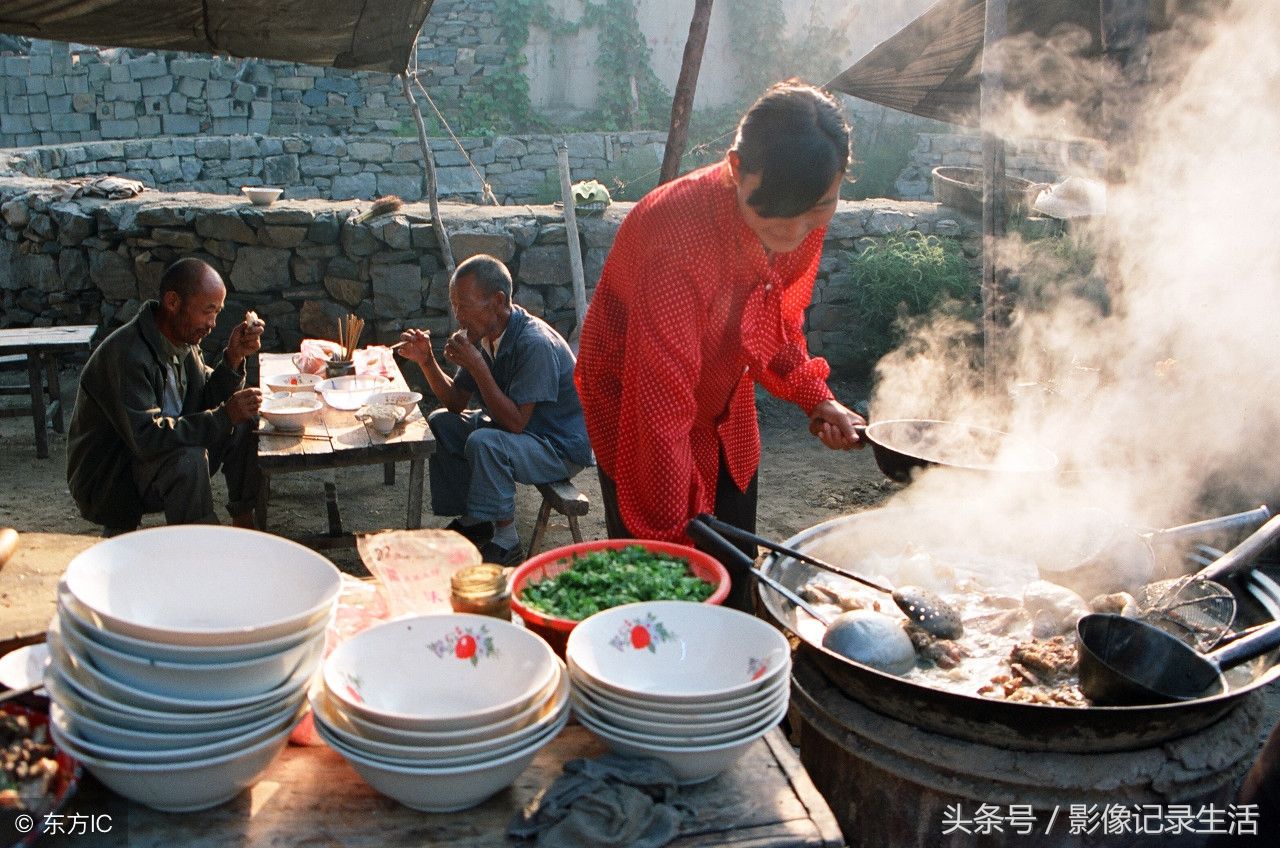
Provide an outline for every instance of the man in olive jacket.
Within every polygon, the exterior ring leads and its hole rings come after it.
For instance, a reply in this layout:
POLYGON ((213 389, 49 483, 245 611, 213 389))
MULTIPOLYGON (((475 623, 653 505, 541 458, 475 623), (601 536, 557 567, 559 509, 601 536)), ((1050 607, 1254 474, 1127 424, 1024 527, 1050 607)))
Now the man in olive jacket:
POLYGON ((207 366, 198 345, 214 328, 227 292, 219 273, 201 260, 183 259, 169 267, 161 278, 160 300, 145 303, 136 317, 107 337, 92 354, 83 371, 70 425, 67 474, 71 493, 85 519, 104 525, 105 537, 136 529, 144 512, 164 510, 168 524, 219 523, 214 511, 210 475, 220 467, 227 478, 232 524, 250 527, 258 480, 253 423, 262 398, 257 388, 245 388, 244 359, 259 349, 263 325, 252 312, 233 329, 220 364, 207 366))

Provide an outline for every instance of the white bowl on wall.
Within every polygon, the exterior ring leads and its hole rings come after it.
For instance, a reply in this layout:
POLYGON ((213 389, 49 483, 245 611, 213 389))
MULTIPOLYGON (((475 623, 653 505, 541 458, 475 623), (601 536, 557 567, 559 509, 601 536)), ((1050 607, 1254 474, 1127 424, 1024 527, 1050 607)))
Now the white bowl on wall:
POLYGON ((284 188, 263 186, 242 186, 241 191, 250 201, 255 206, 269 206, 278 199, 284 190, 284 188))

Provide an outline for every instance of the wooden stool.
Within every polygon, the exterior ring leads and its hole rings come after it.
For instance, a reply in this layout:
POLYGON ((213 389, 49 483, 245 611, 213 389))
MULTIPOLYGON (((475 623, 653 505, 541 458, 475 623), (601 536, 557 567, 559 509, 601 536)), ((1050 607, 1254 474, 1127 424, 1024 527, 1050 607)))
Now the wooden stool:
POLYGON ((537 484, 536 488, 542 494, 542 500, 532 537, 525 558, 533 556, 541 543, 547 527, 552 509, 567 517, 572 537, 575 542, 583 541, 577 518, 588 513, 590 505, 588 498, 583 494, 567 479, 545 484, 537 484))

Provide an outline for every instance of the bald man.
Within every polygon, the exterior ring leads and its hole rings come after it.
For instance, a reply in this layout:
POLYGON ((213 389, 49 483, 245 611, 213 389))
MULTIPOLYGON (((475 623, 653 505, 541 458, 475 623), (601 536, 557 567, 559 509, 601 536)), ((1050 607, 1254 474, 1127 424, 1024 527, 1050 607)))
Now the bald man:
POLYGON ((251 527, 258 480, 253 424, 262 399, 258 388, 245 388, 244 360, 259 349, 264 324, 251 312, 232 331, 225 351, 214 368, 205 363, 199 344, 214 328, 225 301, 226 288, 219 274, 204 261, 184 258, 171 266, 162 275, 159 301, 146 301, 136 317, 110 335, 92 354, 83 371, 68 436, 68 484, 83 517, 104 526, 104 537, 136 529, 144 512, 163 511, 169 524, 220 523, 214 509, 210 475, 221 467, 229 489, 228 510, 235 526, 251 527))

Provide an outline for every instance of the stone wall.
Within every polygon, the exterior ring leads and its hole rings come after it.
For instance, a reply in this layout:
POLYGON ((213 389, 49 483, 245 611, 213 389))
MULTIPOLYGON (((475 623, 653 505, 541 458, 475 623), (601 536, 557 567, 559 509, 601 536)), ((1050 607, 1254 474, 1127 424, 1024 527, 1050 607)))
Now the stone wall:
MULTIPOLYGON (((428 326, 440 341, 451 326, 445 273, 425 204, 411 204, 396 214, 354 223, 355 203, 324 200, 285 201, 263 209, 231 197, 193 193, 146 193, 130 200, 79 199, 64 201, 58 183, 9 173, 0 179, 0 327, 86 323, 115 327, 134 314, 142 300, 156 295, 162 269, 179 257, 196 255, 217 267, 229 286, 228 304, 213 343, 218 344, 245 309, 253 308, 268 321, 267 350, 294 350, 302 336, 331 336, 337 317, 354 311, 369 323, 367 342, 392 340, 406 326, 428 326)), ((809 338, 813 351, 828 357, 836 369, 867 366, 851 318, 858 295, 849 272, 852 256, 886 234, 910 230, 964 237, 969 255, 977 255, 976 223, 934 204, 875 201, 841 204, 832 223, 809 318, 809 338)), ((510 264, 517 282, 515 300, 567 334, 574 321, 566 226, 555 207, 442 204, 442 215, 457 261, 479 252, 495 254, 510 264)), ((603 217, 579 219, 589 293, 593 290, 618 226, 631 204, 615 204, 603 217)))
MULTIPOLYGON (((1100 177, 1105 171, 1105 150, 1102 145, 1083 141, 1069 142, 1035 140, 1023 142, 1011 142, 1006 145, 1006 173, 1036 182, 1057 182, 1071 175, 1100 177)), ((933 199, 931 176, 934 166, 982 167, 982 140, 978 134, 959 134, 920 133, 908 164, 894 184, 898 196, 909 199, 933 199)))
MULTIPOLYGON (((116 140, 32 147, 8 152, 10 167, 28 176, 60 179, 99 174, 121 175, 167 191, 191 191, 219 194, 237 194, 241 185, 272 185, 285 187, 285 199, 367 199, 391 193, 411 202, 424 198, 422 158, 418 140, 394 137, 271 137, 239 135, 226 137, 178 137, 149 140, 116 140)), ((665 132, 628 133, 580 133, 559 137, 547 135, 449 139, 431 139, 440 195, 480 203, 485 182, 501 203, 547 202, 560 194, 556 149, 561 137, 567 143, 573 179, 606 179, 611 168, 624 161, 631 165, 651 161, 656 172, 665 146, 665 132)))

